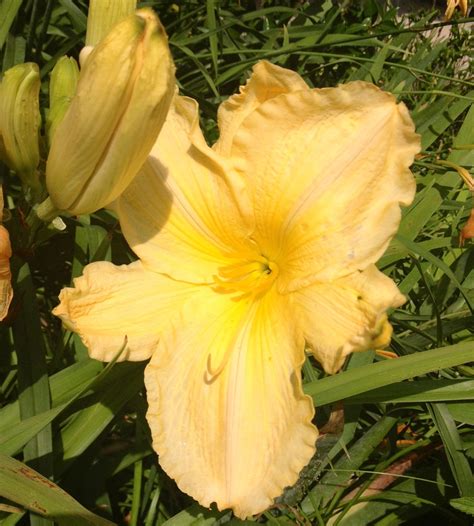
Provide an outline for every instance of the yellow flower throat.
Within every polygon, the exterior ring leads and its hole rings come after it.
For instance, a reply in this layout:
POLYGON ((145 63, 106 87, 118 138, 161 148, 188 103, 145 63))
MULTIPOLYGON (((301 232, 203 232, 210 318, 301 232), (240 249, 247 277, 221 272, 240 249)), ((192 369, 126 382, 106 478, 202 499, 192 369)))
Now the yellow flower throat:
POLYGON ((269 289, 277 277, 279 272, 278 265, 262 255, 252 258, 240 260, 239 262, 224 266, 219 268, 219 275, 214 277, 216 285, 216 291, 224 293, 238 293, 237 299, 260 296, 269 289))

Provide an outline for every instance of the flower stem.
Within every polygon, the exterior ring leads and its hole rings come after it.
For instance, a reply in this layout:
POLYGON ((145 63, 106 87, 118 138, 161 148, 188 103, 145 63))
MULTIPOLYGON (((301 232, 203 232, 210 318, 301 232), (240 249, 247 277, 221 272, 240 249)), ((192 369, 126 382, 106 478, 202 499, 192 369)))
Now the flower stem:
POLYGON ((60 212, 54 205, 49 197, 33 209, 33 213, 29 215, 29 219, 33 214, 41 221, 49 223, 58 216, 60 212))

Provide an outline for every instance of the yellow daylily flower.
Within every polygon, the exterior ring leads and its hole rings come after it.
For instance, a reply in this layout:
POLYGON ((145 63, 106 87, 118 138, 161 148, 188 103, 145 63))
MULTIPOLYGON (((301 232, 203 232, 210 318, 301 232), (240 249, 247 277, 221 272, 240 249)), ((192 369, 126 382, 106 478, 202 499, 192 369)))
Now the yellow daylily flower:
POLYGON ((72 214, 92 213, 117 198, 135 176, 145 161, 158 135, 167 113, 175 88, 174 67, 164 29, 154 12, 148 8, 143 8, 116 25, 92 51, 81 70, 76 92, 61 121, 55 130, 46 166, 46 183, 50 197, 41 210, 52 208, 72 214))
MULTIPOLYGON (((0 319, 1 321, 6 317, 13 295, 11 280, 10 259, 12 255, 10 240, 8 231, 4 226, 0 224, 0 319)), ((2 188, 0 186, 0 223, 3 218, 3 210, 4 204, 2 188)))
POLYGON ((62 292, 55 312, 69 328, 80 334, 94 359, 111 360, 128 337, 127 347, 121 358, 138 361, 150 357, 145 379, 149 406, 147 417, 161 465, 183 490, 206 507, 215 501, 219 509, 231 508, 241 518, 263 511, 292 483, 314 453, 317 430, 313 423, 313 402, 302 392, 301 371, 306 344, 328 373, 336 373, 350 352, 387 346, 391 331, 385 311, 405 302, 394 283, 374 266, 398 228, 401 206, 412 202, 416 186, 409 167, 421 146, 406 108, 390 95, 367 83, 355 82, 335 88, 310 89, 298 74, 266 62, 259 62, 245 88, 219 107, 220 139, 211 149, 200 131, 196 101, 176 95, 162 131, 143 170, 114 204, 124 235, 140 260, 125 267, 103 262, 88 264, 83 275, 62 292))
POLYGON ((467 16, 468 8, 468 0, 447 0, 447 5, 445 13, 445 18, 449 21, 452 17, 456 8, 459 7, 463 16, 467 16))

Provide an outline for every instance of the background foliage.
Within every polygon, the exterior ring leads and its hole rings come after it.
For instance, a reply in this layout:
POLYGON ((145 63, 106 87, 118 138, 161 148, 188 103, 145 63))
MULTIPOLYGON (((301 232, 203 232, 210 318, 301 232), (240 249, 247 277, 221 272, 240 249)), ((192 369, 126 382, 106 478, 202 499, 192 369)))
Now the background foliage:
MULTIPOLYGON (((24 220, 28 211, 18 180, 2 164, 0 174, 10 215, 5 223, 12 237, 15 296, 8 318, 0 324, 0 521, 1 526, 18 524, 51 525, 51 518, 64 525, 162 525, 173 526, 252 523, 320 525, 471 524, 474 513, 474 480, 472 472, 474 453, 474 257, 471 240, 459 247, 459 232, 469 215, 473 197, 455 167, 472 168, 473 90, 467 59, 469 52, 468 18, 444 22, 438 10, 419 10, 402 18, 393 7, 371 0, 359 2, 306 1, 147 1, 160 15, 169 35, 181 91, 199 100, 204 128, 210 142, 216 137, 217 104, 238 89, 257 60, 264 58, 297 71, 315 88, 358 79, 370 81, 396 94, 410 109, 422 139, 423 152, 413 166, 419 188, 414 204, 405 212, 399 233, 378 265, 397 282, 409 301, 391 314, 394 333, 390 357, 368 352, 352 356, 341 374, 326 379, 316 363, 308 359, 304 366, 305 390, 315 399, 318 426, 323 426, 317 454, 294 488, 286 491, 273 508, 253 520, 239 521, 229 513, 202 509, 179 490, 160 468, 150 445, 143 385, 143 364, 103 365, 90 359, 78 336, 63 331, 50 312, 61 289, 90 262, 103 259, 124 264, 134 259, 121 234, 116 220, 108 211, 67 219, 64 232, 43 228, 32 241, 24 220)), ((48 75, 58 58, 66 53, 77 57, 85 37, 87 2, 66 0, 3 0, 0 4, 0 39, 2 71, 22 61, 36 61, 41 67, 43 108, 48 106, 48 75)))

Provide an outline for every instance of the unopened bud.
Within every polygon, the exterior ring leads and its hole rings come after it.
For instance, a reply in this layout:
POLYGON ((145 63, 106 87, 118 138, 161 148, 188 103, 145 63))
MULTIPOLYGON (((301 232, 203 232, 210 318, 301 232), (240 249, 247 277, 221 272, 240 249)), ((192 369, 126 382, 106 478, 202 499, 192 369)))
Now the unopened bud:
POLYGON ((39 146, 39 130, 41 122, 39 103, 40 80, 38 66, 32 62, 17 65, 6 71, 0 85, 0 134, 2 138, 1 156, 5 163, 21 177, 24 183, 33 186, 37 186, 36 169, 40 159, 39 146))
POLYGON ((153 10, 144 8, 121 22, 94 48, 81 71, 76 93, 63 119, 56 129, 47 162, 46 179, 51 200, 58 209, 74 214, 91 213, 108 204, 121 194, 137 174, 156 140, 167 114, 174 91, 174 68, 168 46, 166 34, 153 10))
POLYGON ((86 46, 96 46, 111 30, 116 24, 135 12, 137 0, 90 0, 89 7, 89 11, 87 21, 86 46))
POLYGON ((50 106, 48 116, 46 120, 46 127, 49 143, 51 144, 52 138, 58 125, 62 120, 71 103, 73 97, 75 93, 79 77, 79 68, 74 58, 65 56, 60 58, 51 72, 50 81, 50 106))

